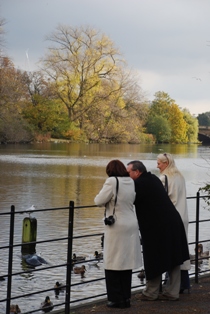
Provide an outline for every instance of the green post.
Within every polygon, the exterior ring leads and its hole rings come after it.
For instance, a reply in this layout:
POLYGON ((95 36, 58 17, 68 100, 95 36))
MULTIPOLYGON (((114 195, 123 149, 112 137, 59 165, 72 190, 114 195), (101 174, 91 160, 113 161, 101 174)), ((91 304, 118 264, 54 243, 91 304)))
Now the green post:
POLYGON ((32 254, 36 253, 36 243, 29 243, 31 242, 36 242, 37 230, 37 222, 36 218, 26 217, 25 217, 23 221, 22 234, 22 245, 23 243, 21 250, 22 254, 32 254), (28 243, 29 244, 26 244, 24 243, 28 243))

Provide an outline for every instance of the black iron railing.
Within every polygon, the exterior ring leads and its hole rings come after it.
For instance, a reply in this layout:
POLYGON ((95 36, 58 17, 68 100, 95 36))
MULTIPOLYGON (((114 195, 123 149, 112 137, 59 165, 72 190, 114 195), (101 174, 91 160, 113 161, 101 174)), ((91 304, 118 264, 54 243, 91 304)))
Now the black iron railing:
MULTIPOLYGON (((65 298, 65 302, 57 303, 54 308, 63 306, 65 310, 65 314, 69 314, 70 305, 76 302, 105 297, 106 293, 100 293, 100 294, 88 297, 84 297, 76 300, 71 300, 71 288, 75 286, 99 281, 106 279, 103 277, 83 282, 72 284, 71 281, 71 272, 73 264, 72 261, 72 253, 73 241, 76 239, 97 236, 101 237, 104 233, 99 233, 77 236, 73 236, 74 209, 98 207, 94 205, 90 206, 74 206, 74 202, 71 200, 68 207, 45 209, 35 209, 34 212, 68 210, 68 236, 66 237, 33 242, 31 244, 45 243, 50 242, 67 241, 67 251, 66 262, 59 265, 47 266, 40 269, 38 268, 28 270, 20 272, 13 272, 13 252, 15 247, 19 247, 24 245, 24 243, 14 244, 14 235, 15 215, 24 213, 21 211, 15 211, 15 207, 11 205, 11 211, 6 213, 0 213, 0 215, 10 215, 10 228, 9 245, 0 247, 0 249, 8 249, 8 270, 7 274, 1 274, 1 277, 7 278, 7 291, 6 298, 0 299, 0 303, 6 304, 6 314, 10 314, 10 306, 13 299, 17 303, 16 301, 21 298, 25 298, 34 295, 54 290, 54 288, 50 289, 45 289, 34 292, 16 296, 12 296, 12 281, 13 277, 33 272, 42 272, 48 269, 62 267, 66 267, 66 281, 63 287, 66 289, 65 298)), ((198 255, 198 244, 202 242, 210 242, 210 239, 199 241, 199 227, 202 222, 209 222, 210 219, 200 220, 200 199, 206 198, 208 196, 200 196, 199 191, 195 197, 189 197, 186 199, 195 199, 196 203, 196 216, 194 221, 190 221, 189 224, 195 224, 195 241, 188 243, 195 246, 195 273, 190 274, 198 284, 198 277, 200 273, 209 272, 209 270, 205 270, 201 271, 199 268, 199 263, 200 259, 198 255)), ((31 313, 40 312, 40 309, 30 310, 24 313, 31 313)), ((131 288, 141 288, 144 284, 139 284, 131 288)), ((84 261, 85 264, 88 261, 84 261)))

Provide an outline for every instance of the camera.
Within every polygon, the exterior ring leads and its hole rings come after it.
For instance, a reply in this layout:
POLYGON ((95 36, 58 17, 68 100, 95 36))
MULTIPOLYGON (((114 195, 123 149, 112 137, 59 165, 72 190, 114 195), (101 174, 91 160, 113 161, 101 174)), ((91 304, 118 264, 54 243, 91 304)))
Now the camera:
POLYGON ((115 223, 115 219, 113 215, 110 216, 104 219, 104 221, 105 225, 109 225, 109 226, 114 224, 115 223))

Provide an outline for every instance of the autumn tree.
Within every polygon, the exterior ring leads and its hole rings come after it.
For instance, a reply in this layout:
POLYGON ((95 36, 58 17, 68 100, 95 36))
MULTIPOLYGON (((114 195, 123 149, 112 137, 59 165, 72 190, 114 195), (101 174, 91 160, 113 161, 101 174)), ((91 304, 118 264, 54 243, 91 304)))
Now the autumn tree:
POLYGON ((166 143, 170 141, 171 137, 171 129, 169 121, 165 118, 159 115, 156 115, 152 117, 148 120, 147 127, 147 131, 155 136, 156 142, 161 143, 166 143))
POLYGON ((54 85, 54 89, 58 99, 67 107, 69 119, 72 127, 78 127, 86 136, 88 140, 99 141, 103 138, 108 140, 115 139, 117 142, 121 136, 126 140, 126 132, 122 130, 128 122, 128 111, 126 108, 128 89, 129 84, 132 85, 128 72, 125 71, 126 65, 118 50, 110 39, 105 35, 89 27, 80 27, 76 28, 60 25, 47 39, 50 43, 48 52, 41 61, 42 67, 54 85))
POLYGON ((159 92, 156 92, 154 96, 155 96, 154 100, 152 102, 149 114, 150 116, 154 116, 155 115, 165 117, 167 120, 169 117, 169 111, 170 107, 174 102, 174 100, 170 98, 170 96, 166 93, 161 91, 157 91, 159 92))
POLYGON ((69 122, 67 109, 62 102, 58 100, 50 83, 45 78, 42 72, 38 71, 34 72, 24 72, 24 78, 25 84, 27 88, 28 93, 28 97, 24 100, 25 105, 22 111, 22 114, 25 120, 29 123, 33 130, 35 136, 42 140, 52 137, 61 138, 65 137, 68 132, 70 127, 69 122))
POLYGON ((187 124, 185 120, 184 121, 184 117, 183 113, 175 103, 173 103, 170 105, 169 112, 169 121, 171 128, 171 137, 170 142, 175 143, 186 143, 188 142, 187 133, 187 124))
POLYGON ((74 28, 60 25, 53 34, 46 38, 53 44, 48 48, 48 53, 42 60, 43 68, 55 84, 56 91, 58 96, 67 107, 69 115, 70 121, 77 121, 81 124, 83 114, 102 98, 106 99, 110 93, 115 93, 115 88, 119 89, 119 85, 113 84, 117 77, 119 59, 119 53, 110 39, 104 35, 101 35, 96 31, 87 27, 74 28), (107 81, 114 89, 101 96, 100 89, 102 81, 107 81))
MULTIPOLYGON (((147 103, 143 103, 144 99, 143 94, 135 79, 131 78, 130 74, 122 70, 120 82, 123 82, 122 87, 117 90, 119 91, 112 94, 111 92, 108 98, 107 96, 105 102, 102 96, 101 100, 86 113, 88 123, 85 126, 85 131, 90 141, 120 142, 139 143, 142 139, 144 130, 143 126, 148 109, 147 103)), ((102 81, 101 96, 107 94, 106 89, 110 90, 109 82, 102 81)))
POLYGON ((13 64, 11 60, 7 57, 0 58, 0 96, 1 94, 0 103, 0 141, 5 142, 12 142, 29 141, 31 138, 31 134, 29 125, 24 120, 21 114, 22 108, 22 100, 24 99, 27 92, 24 84, 23 77, 21 71, 15 69, 13 64))
MULTIPOLYGON (((192 116, 190 118, 190 114, 185 111, 184 113, 175 102, 167 93, 163 92, 158 92, 155 94, 155 98, 152 102, 149 112, 147 124, 149 127, 151 123, 150 121, 154 120, 154 117, 161 117, 167 120, 170 126, 170 130, 171 134, 169 141, 171 143, 185 143, 190 142, 195 139, 198 131, 196 124, 192 116)), ((158 135, 159 134, 153 133, 157 138, 158 135)), ((161 118, 158 122, 161 123, 161 118)), ((151 126, 150 129, 151 132, 151 126)))
POLYGON ((193 143, 197 143, 198 141, 198 122, 197 118, 196 118, 190 114, 189 110, 185 109, 183 111, 183 117, 187 124, 187 130, 186 134, 187 136, 188 142, 193 143))

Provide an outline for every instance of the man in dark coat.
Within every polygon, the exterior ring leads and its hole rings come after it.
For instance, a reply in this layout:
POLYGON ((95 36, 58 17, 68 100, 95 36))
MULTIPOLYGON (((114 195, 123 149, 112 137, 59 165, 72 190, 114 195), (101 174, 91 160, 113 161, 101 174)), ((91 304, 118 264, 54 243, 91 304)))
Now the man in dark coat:
POLYGON ((153 174, 147 171, 143 163, 139 161, 130 161, 127 166, 127 170, 135 183, 136 196, 135 203, 136 210, 142 242, 145 272, 147 281, 146 286, 142 294, 142 300, 154 300, 158 299, 175 300, 179 300, 180 282, 180 266, 184 261, 189 259, 189 253, 187 240, 183 223, 179 213, 174 206, 167 194, 159 178, 153 174), (170 277, 169 281, 161 296, 159 292, 160 283, 164 272, 168 272, 170 277))

